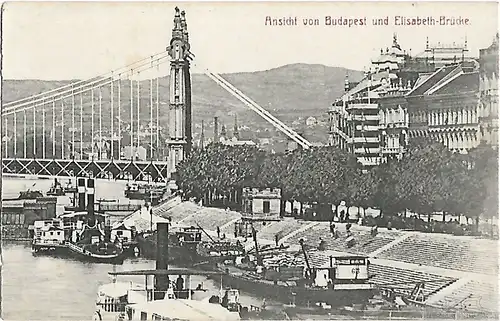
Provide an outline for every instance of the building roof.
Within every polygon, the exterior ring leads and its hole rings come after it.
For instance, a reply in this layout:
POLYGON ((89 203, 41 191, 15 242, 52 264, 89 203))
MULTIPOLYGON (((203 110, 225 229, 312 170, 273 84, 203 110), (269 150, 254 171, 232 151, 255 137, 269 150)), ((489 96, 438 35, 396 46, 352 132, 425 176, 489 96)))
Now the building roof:
POLYGON ((444 78, 449 74, 455 70, 455 69, 460 68, 458 65, 452 65, 446 66, 441 68, 428 77, 413 89, 407 96, 419 96, 424 94, 437 84, 444 78))
POLYGON ((447 84, 433 93, 434 94, 452 94, 462 92, 474 92, 479 90, 479 72, 473 72, 471 73, 465 73, 461 74, 457 77, 452 80, 447 84))

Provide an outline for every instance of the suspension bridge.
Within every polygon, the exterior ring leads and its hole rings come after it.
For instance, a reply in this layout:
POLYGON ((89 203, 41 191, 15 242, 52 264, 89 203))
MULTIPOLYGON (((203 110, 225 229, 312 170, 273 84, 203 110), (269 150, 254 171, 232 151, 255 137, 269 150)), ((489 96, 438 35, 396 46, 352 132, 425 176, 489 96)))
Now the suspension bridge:
MULTIPOLYGON (((2 107, 3 170, 4 174, 52 176, 87 177, 164 182, 170 178, 177 164, 189 154, 192 146, 191 65, 195 65, 195 55, 191 53, 185 13, 176 7, 171 41, 166 50, 114 71, 85 80, 76 81, 58 88, 15 101, 4 103, 2 107), (160 92, 166 88, 160 85, 160 66, 170 64, 169 87, 169 102, 162 102, 160 92), (160 110, 168 104, 168 124, 161 124, 160 110), (144 80, 144 74, 155 74, 144 80)), ((219 75, 197 65, 211 79, 303 148, 309 148, 311 144, 219 75)))

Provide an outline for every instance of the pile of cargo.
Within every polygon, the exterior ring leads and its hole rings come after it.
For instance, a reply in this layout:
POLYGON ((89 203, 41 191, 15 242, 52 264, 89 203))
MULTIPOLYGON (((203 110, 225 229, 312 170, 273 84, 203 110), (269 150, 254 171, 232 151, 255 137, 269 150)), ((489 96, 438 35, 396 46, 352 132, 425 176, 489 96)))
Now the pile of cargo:
POLYGON ((287 281, 301 279, 303 278, 304 267, 305 265, 304 259, 299 256, 294 255, 289 253, 283 253, 285 254, 280 254, 273 257, 264 259, 263 264, 265 268, 265 279, 275 281, 287 281))
POLYGON ((270 266, 291 267, 299 267, 297 266, 303 267, 305 264, 303 257, 302 257, 288 253, 284 253, 282 254, 276 255, 272 257, 263 259, 263 265, 266 267, 270 266))

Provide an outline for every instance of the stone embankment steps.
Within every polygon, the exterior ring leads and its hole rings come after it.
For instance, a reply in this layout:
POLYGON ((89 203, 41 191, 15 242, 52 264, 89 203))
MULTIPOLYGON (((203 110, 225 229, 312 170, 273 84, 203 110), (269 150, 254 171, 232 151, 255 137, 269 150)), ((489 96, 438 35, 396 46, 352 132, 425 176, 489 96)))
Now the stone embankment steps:
MULTIPOLYGON (((291 250, 301 250, 297 240, 304 238, 309 246, 315 247, 320 237, 326 241, 327 251, 309 251, 309 257, 315 266, 328 266, 330 256, 361 254, 369 256, 372 270, 384 276, 380 281, 374 278, 375 283, 390 282, 396 283, 401 281, 401 277, 408 282, 431 281, 425 290, 429 296, 426 301, 433 305, 444 305, 457 301, 469 291, 476 291, 467 295, 474 297, 479 295, 493 297, 495 292, 493 287, 487 286, 485 290, 478 286, 471 286, 472 279, 479 284, 490 285, 495 278, 494 271, 498 271, 498 264, 492 262, 498 257, 497 244, 493 241, 474 239, 470 237, 458 237, 449 235, 389 230, 380 227, 377 237, 370 236, 370 227, 353 225, 351 229, 357 241, 355 246, 347 248, 345 242, 345 223, 335 223, 341 234, 340 239, 332 239, 329 230, 329 222, 307 222, 289 219, 257 227, 259 245, 275 245, 274 236, 279 234, 279 244, 289 244, 291 250)), ((218 225, 227 239, 235 241, 233 227, 242 215, 219 209, 205 209, 193 203, 180 202, 163 211, 162 216, 171 216, 174 222, 190 223, 197 222, 213 237, 217 237, 216 229, 218 225)), ((249 237, 244 245, 248 251, 254 247, 254 241, 249 237)))

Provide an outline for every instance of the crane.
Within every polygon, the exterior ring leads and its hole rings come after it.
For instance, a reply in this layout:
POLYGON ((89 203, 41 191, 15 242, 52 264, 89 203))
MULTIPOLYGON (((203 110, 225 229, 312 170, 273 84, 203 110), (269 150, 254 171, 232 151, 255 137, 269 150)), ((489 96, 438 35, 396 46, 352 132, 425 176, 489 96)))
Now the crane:
POLYGON ((300 239, 299 242, 301 249, 303 253, 307 269, 308 273, 308 280, 311 281, 312 281, 312 273, 313 271, 310 264, 308 255, 305 247, 304 240, 305 239, 300 239))

